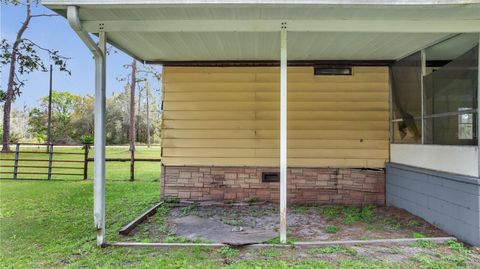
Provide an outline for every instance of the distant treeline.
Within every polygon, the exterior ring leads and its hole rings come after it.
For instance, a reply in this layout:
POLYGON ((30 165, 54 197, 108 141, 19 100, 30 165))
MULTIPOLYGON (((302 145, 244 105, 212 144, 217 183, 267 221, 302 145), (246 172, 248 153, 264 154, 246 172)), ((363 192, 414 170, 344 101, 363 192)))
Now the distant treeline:
MULTIPOLYGON (((65 91, 53 91, 52 98, 52 113, 51 132, 52 142, 57 143, 75 144, 80 143, 82 137, 93 135, 94 127, 93 114, 94 98, 89 95, 81 96, 65 91)), ((48 112, 48 96, 41 98, 38 106, 12 109, 10 142, 47 142, 48 112)), ((119 94, 114 94, 107 99, 106 128, 108 144, 128 144, 129 112, 130 93, 127 89, 119 94)), ((146 101, 148 100, 151 143, 159 143, 160 136, 161 112, 157 96, 144 90, 140 92, 136 100, 136 141, 140 143, 147 143, 147 106, 146 101)))

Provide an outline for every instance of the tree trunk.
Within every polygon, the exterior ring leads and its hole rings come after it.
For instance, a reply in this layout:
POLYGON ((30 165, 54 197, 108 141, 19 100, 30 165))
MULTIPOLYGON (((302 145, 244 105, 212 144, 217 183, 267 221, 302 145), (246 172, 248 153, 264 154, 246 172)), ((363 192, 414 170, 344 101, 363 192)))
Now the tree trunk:
POLYGON ((142 89, 143 88, 139 87, 138 95, 136 120, 136 139, 139 139, 140 135, 139 129, 140 129, 139 123, 140 124, 141 106, 142 93, 142 89))
POLYGON ((146 91, 146 115, 147 133, 147 146, 149 149, 151 145, 150 136, 150 122, 149 113, 150 115, 149 106, 149 96, 150 92, 149 90, 149 86, 148 81, 145 85, 146 91))
POLYGON ((131 78, 130 89, 130 122, 129 131, 130 147, 130 151, 134 151, 135 149, 136 132, 135 109, 135 100, 136 78, 136 74, 137 70, 136 61, 134 58, 132 61, 131 69, 132 68, 131 78))
POLYGON ((12 53, 10 59, 10 64, 7 91, 5 99, 3 121, 3 136, 2 140, 3 144, 2 148, 2 152, 6 152, 10 151, 9 143, 10 137, 10 120, 11 108, 12 102, 15 96, 15 90, 14 92, 15 82, 15 70, 16 66, 17 54, 18 47, 22 39, 23 34, 28 27, 31 17, 30 6, 30 2, 31 1, 27 0, 26 5, 26 17, 21 27, 17 33, 15 42, 12 47, 12 53))

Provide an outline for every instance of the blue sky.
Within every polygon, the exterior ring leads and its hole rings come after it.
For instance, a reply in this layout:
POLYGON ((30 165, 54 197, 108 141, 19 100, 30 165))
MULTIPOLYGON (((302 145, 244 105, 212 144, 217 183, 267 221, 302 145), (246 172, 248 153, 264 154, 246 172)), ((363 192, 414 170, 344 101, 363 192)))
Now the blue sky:
MULTIPOLYGON (((57 50, 64 56, 71 58, 68 62, 68 67, 72 75, 54 70, 53 79, 53 89, 60 91, 69 91, 74 93, 83 95, 87 94, 94 95, 94 61, 90 52, 69 26, 67 20, 59 16, 57 17, 47 17, 33 18, 24 36, 34 41, 41 46, 57 50)), ((37 105, 40 98, 44 96, 48 95, 49 79, 48 72, 37 71, 24 77, 27 81, 21 96, 14 102, 14 107, 20 107, 25 104, 30 107, 37 105)), ((122 52, 117 50, 117 53, 113 53, 108 56, 107 65, 107 96, 109 96, 114 92, 118 92, 123 90, 125 82, 118 82, 117 77, 128 75, 128 71, 122 65, 131 63, 131 58, 122 52)), ((25 7, 1 4, 1 39, 5 38, 10 41, 14 38, 18 30, 25 15, 25 7)), ((32 14, 47 13, 52 13, 51 11, 40 5, 33 7, 32 14)), ((2 73, 1 81, 3 89, 6 89, 7 79, 7 67, 2 65, 2 73)), ((152 87, 159 88, 158 83, 152 87)), ((156 66, 158 70, 162 67, 156 66)), ((48 59, 44 57, 48 64, 48 59)))

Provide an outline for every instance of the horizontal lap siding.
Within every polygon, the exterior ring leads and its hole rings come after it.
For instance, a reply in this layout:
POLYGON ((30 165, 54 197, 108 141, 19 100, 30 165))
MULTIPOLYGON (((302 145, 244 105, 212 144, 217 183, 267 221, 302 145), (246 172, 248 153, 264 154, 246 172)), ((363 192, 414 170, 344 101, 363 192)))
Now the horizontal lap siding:
MULTIPOLYGON (((229 68, 207 67, 164 67, 164 106, 162 139, 163 149, 163 162, 167 165, 188 165, 277 166, 279 153, 279 69, 272 67, 235 67, 229 68)), ((353 76, 313 76, 312 67, 290 67, 288 78, 288 129, 289 166, 308 167, 383 167, 388 155, 388 69, 384 67, 354 67, 353 76)))

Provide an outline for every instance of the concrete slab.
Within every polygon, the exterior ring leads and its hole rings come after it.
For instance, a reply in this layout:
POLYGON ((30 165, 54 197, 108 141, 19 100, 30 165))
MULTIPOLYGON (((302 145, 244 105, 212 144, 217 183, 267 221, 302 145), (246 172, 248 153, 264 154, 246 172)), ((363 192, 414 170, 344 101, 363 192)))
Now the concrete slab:
POLYGON ((273 231, 256 229, 248 227, 239 227, 228 225, 218 221, 206 218, 195 216, 187 216, 169 220, 169 224, 173 232, 174 232, 179 236, 183 236, 190 239, 200 239, 235 246, 241 246, 266 242, 267 241, 276 237, 278 233, 273 231))

